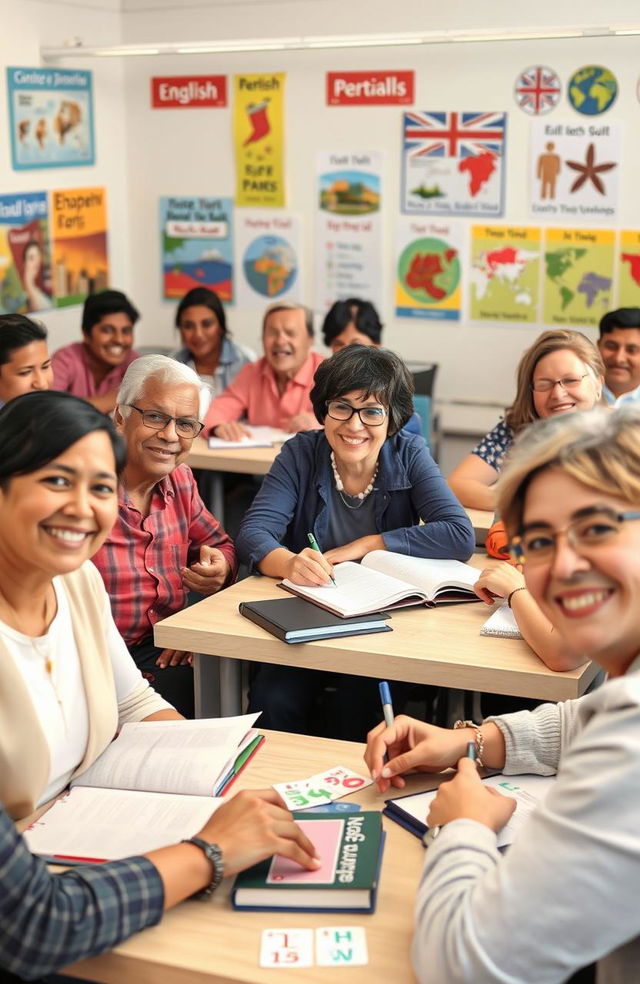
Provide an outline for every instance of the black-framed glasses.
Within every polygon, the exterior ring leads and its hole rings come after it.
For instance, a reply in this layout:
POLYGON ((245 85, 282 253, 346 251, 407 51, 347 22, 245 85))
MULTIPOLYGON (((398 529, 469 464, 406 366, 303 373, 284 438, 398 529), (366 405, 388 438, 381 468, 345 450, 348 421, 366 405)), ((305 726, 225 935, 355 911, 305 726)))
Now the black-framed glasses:
POLYGON ((161 431, 165 429, 170 422, 174 422, 176 431, 179 436, 187 438, 194 438, 198 436, 205 425, 194 418, 182 417, 176 417, 154 410, 144 410, 133 404, 125 404, 129 407, 137 411, 141 415, 144 425, 155 431, 161 431))
POLYGON ((536 392, 550 392, 557 384, 566 391, 570 391, 578 388, 581 384, 583 379, 587 377, 590 373, 585 373, 580 376, 568 376, 553 380, 544 378, 532 381, 531 389, 536 392))
POLYGON ((623 524, 628 521, 640 520, 640 511, 617 512, 601 506, 575 519, 565 529, 554 531, 542 524, 530 526, 514 537, 509 544, 509 551, 515 563, 531 565, 549 562, 555 554, 558 536, 565 535, 570 546, 576 551, 589 553, 593 549, 610 544, 620 532, 623 524))
POLYGON ((384 407, 378 406, 369 406, 360 408, 356 408, 345 402, 338 400, 332 400, 327 403, 327 414, 333 419, 341 421, 347 421, 351 419, 354 413, 358 415, 362 424, 369 426, 378 426, 382 425, 387 417, 387 411, 384 407))

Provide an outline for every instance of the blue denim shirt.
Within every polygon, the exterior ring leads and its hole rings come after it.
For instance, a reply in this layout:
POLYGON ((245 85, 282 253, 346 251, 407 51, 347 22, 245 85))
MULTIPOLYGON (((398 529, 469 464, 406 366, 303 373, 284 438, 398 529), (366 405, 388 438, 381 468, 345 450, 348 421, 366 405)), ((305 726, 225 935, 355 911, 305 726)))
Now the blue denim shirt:
MULTIPOLYGON (((373 493, 375 497, 375 529, 362 529, 360 536, 382 533, 386 549, 411 556, 467 560, 474 550, 475 540, 472 525, 465 511, 449 488, 432 458, 423 438, 401 432, 386 440, 380 452, 378 473, 373 493)), ((330 448, 323 431, 301 432, 285 443, 242 523, 236 542, 237 555, 254 571, 265 555, 283 545, 297 554, 308 545, 307 533, 313 531, 321 550, 325 549, 333 476, 330 461, 330 448)))

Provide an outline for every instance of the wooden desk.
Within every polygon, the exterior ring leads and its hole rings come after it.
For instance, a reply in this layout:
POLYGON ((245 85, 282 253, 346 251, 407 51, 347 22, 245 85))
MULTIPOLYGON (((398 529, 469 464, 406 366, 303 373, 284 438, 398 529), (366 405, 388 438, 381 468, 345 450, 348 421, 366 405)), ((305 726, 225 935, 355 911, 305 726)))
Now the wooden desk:
MULTIPOLYGON (((280 982, 283 976, 258 966, 261 933, 264 928, 313 928, 330 925, 364 926, 370 959, 368 967, 341 968, 336 976, 347 984, 360 984, 365 978, 379 983, 391 980, 412 984, 415 980, 410 966, 409 949, 413 919, 413 906, 424 853, 419 840, 385 817, 384 826, 387 833, 376 912, 369 915, 347 913, 235 912, 229 902, 230 885, 225 881, 210 902, 187 901, 166 914, 160 926, 146 930, 109 953, 74 965, 64 973, 92 980, 122 984, 262 984, 266 981, 280 982)), ((304 778, 329 766, 346 765, 364 775, 363 744, 267 732, 268 740, 238 780, 237 788, 264 787, 274 782, 304 778)), ((336 979, 335 969, 316 967, 291 970, 292 984, 325 984, 336 979)), ((374 785, 348 797, 367 809, 380 809, 383 802, 374 785)), ((437 780, 410 776, 410 792, 433 787, 437 780)))
POLYGON ((472 523, 476 537, 476 544, 483 547, 489 530, 493 524, 494 518, 494 513, 489 511, 464 508, 472 523))

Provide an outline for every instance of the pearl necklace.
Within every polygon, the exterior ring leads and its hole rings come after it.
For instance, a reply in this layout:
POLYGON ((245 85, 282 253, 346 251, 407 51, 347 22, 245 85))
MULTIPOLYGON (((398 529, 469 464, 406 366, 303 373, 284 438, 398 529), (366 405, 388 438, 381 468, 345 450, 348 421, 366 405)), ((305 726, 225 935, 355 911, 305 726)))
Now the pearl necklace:
POLYGON ((343 503, 347 508, 354 509, 358 509, 363 505, 364 501, 373 491, 378 472, 378 463, 376 462, 374 473, 371 480, 364 491, 352 495, 344 492, 344 485, 340 477, 337 467, 333 450, 330 455, 330 459, 336 488, 343 503), (359 500, 356 504, 352 504, 347 501, 345 496, 349 496, 350 498, 359 500))

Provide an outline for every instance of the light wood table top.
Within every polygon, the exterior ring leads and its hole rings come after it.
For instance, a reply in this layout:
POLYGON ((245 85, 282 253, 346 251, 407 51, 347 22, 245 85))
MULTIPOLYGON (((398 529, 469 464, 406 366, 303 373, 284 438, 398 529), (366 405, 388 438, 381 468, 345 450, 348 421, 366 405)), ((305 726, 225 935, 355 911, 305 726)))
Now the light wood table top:
POLYGON ((465 507, 465 510, 471 521, 476 535, 476 543, 481 546, 484 546, 487 535, 494 521, 494 513, 490 511, 471 509, 465 507))
MULTIPOLYGON (((376 912, 368 915, 348 913, 240 912, 232 910, 229 898, 231 884, 223 883, 210 902, 187 901, 165 915, 160 925, 142 932, 109 953, 77 964, 64 972, 92 980, 122 984, 262 984, 269 980, 280 981, 283 975, 259 967, 260 934, 264 928, 313 928, 332 925, 361 926, 366 930, 369 959, 368 967, 339 968, 338 977, 347 984, 360 984, 365 979, 380 982, 395 980, 407 984, 415 982, 408 957, 413 920, 413 906, 424 853, 420 841, 387 818, 382 821, 387 832, 376 912)), ((237 788, 264 787, 274 782, 304 778, 330 766, 345 765, 364 775, 363 744, 267 732, 267 741, 238 779, 237 788)), ((336 969, 315 967, 290 970, 290 977, 301 984, 323 984, 336 979, 336 969)), ((367 809, 381 809, 383 802, 374 785, 346 797, 367 809)), ((409 792, 433 787, 438 780, 409 776, 409 792)))
POLYGON ((268 472, 282 445, 258 448, 219 449, 213 450, 209 449, 206 440, 198 437, 193 443, 187 462, 191 468, 196 468, 216 472, 228 472, 246 474, 264 475, 268 472))

